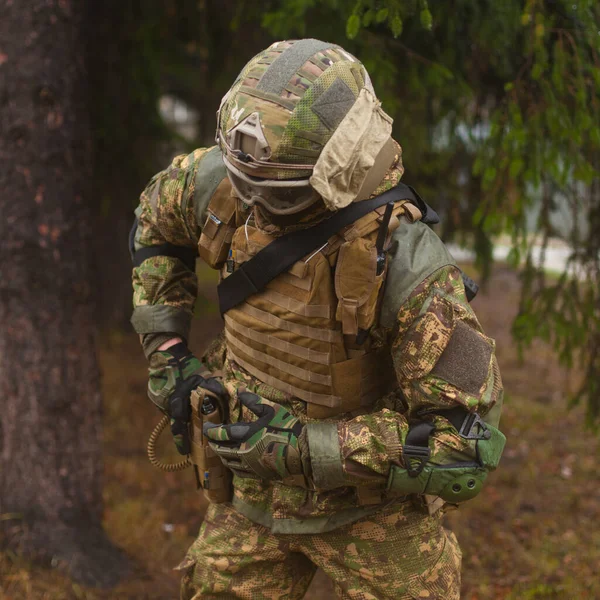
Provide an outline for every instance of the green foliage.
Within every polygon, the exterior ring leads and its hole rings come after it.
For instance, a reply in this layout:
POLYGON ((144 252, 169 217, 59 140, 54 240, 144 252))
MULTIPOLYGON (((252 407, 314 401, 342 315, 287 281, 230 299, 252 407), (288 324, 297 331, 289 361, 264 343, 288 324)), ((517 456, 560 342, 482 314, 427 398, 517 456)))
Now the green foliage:
POLYGON ((420 13, 420 19, 421 25, 424 29, 429 31, 432 29, 433 21, 431 13, 428 8, 423 8, 420 13))
POLYGON ((395 39, 402 33, 403 27, 403 22, 400 16, 397 14, 390 20, 390 29, 395 39))
POLYGON ((348 19, 346 26, 346 34, 349 39, 354 39, 357 35, 360 29, 361 25, 361 20, 359 16, 353 13, 348 19))
POLYGON ((388 8, 381 8, 376 12, 375 17, 375 22, 378 24, 383 23, 387 19, 389 12, 388 8))
POLYGON ((551 341, 563 364, 583 367, 586 373, 585 383, 576 398, 587 400, 589 422, 597 422, 600 417, 599 385, 600 375, 600 322, 597 314, 600 303, 600 246, 597 214, 600 209, 598 179, 600 175, 600 89, 598 71, 600 44, 600 11, 596 2, 557 2, 552 4, 530 0, 525 3, 520 20, 521 63, 504 83, 504 95, 498 97, 490 116, 490 135, 479 150, 474 172, 482 175, 483 201, 478 216, 484 230, 503 214, 511 216, 507 226, 513 228, 513 246, 521 246, 528 257, 523 270, 524 292, 520 313, 514 325, 514 332, 521 344, 528 345, 537 337, 551 341), (557 199, 568 205, 574 226, 559 233, 572 249, 568 269, 557 282, 551 283, 544 278, 540 261, 531 260, 533 247, 540 244, 543 254, 551 238, 559 235, 550 217, 557 199), (541 205, 536 225, 539 236, 533 236, 522 226, 528 210, 535 205, 541 205), (581 231, 579 221, 587 222, 586 232, 581 231))
POLYGON ((422 0, 418 2, 408 2, 400 0, 358 0, 355 5, 352 14, 347 18, 346 27, 347 38, 355 39, 361 28, 367 29, 372 24, 379 25, 385 23, 395 39, 403 32, 403 18, 413 16, 418 12, 422 28, 428 31, 432 29, 433 19, 426 0, 422 0))

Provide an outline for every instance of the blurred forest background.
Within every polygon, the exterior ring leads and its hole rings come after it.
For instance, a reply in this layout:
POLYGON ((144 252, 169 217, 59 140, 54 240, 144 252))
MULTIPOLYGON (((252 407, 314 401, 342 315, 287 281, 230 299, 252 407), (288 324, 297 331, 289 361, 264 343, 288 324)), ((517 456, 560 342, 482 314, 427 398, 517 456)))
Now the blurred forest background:
MULTIPOLYGON (((159 0, 149 1, 0 0, 0 395, 0 599, 163 599, 176 597, 179 574, 172 571, 197 533, 205 506, 194 490, 193 475, 155 472, 145 458, 145 440, 158 416, 145 398, 145 361, 127 321, 132 310, 127 236, 138 195, 152 175, 168 165, 173 155, 213 144, 216 108, 246 60, 277 39, 311 37, 337 42, 364 61, 385 110, 394 117, 394 134, 404 148, 405 177, 443 217, 438 232, 485 287, 473 304, 488 334, 496 339, 507 395, 503 428, 509 441, 501 466, 482 495, 447 518, 464 548, 464 599, 600 598, 597 567, 600 562, 600 490, 597 466, 600 401, 600 5, 593 0, 449 0, 445 3, 422 0, 159 0)), ((192 349, 200 351, 220 329, 213 275, 199 264, 200 295, 192 349)), ((328 581, 318 575, 309 597, 331 598, 328 581)))

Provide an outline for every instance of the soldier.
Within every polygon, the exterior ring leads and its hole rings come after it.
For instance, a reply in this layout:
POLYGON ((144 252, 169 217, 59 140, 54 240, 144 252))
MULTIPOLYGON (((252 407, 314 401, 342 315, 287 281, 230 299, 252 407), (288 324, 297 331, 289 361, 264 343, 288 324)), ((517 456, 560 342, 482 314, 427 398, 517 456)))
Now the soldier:
MULTIPOLYGON (((303 598, 317 567, 330 576, 341 599, 459 599, 461 553, 454 535, 440 525, 444 508, 474 497, 500 457, 505 438, 497 429, 502 401, 502 386, 492 340, 486 336, 469 304, 459 267, 427 224, 435 215, 413 190, 399 182, 403 172, 400 146, 391 137, 392 120, 381 108, 364 65, 338 45, 309 39, 274 43, 246 64, 222 102, 217 117, 217 146, 175 158, 171 166, 154 177, 142 194, 134 234, 134 310, 132 320, 150 363, 149 398, 168 415, 174 389, 187 381, 199 382, 223 400, 223 422, 203 425, 213 448, 233 474, 232 501, 210 505, 198 538, 184 559, 181 598, 303 598), (225 331, 200 361, 186 347, 198 285, 193 265, 197 254, 222 275, 219 291, 225 331)), ((182 445, 182 428, 174 421, 175 442, 182 445)))

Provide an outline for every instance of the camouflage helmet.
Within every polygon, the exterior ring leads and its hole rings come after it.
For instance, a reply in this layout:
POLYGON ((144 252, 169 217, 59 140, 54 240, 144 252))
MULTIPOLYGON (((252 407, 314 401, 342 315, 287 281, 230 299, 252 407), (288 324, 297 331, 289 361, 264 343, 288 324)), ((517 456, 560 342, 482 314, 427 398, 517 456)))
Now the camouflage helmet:
MULTIPOLYGON (((370 139, 370 155, 362 166, 365 172, 369 170, 382 147, 391 137, 391 119, 380 110, 366 69, 356 58, 337 45, 313 39, 276 42, 250 60, 223 99, 217 115, 217 129, 216 140, 222 150, 224 162, 235 191, 249 205, 258 203, 273 214, 291 214, 304 210, 321 198, 332 211, 348 203, 348 199, 341 201, 329 184, 332 171, 345 169, 343 165, 331 163, 331 151, 324 167, 328 174, 324 183, 316 177, 320 159, 342 123, 346 123, 361 94, 368 94, 369 111, 377 110, 387 118, 385 132, 378 128, 378 140, 370 139)), ((342 154, 350 154, 362 149, 365 143, 353 144, 345 140, 342 154)), ((350 119, 342 138, 356 136, 349 128, 356 130, 356 119, 350 119)), ((333 149, 334 161, 339 163, 340 143, 333 149)), ((347 157, 340 160, 354 170, 357 166, 347 157)), ((361 128, 359 134, 372 138, 372 133, 361 128)))

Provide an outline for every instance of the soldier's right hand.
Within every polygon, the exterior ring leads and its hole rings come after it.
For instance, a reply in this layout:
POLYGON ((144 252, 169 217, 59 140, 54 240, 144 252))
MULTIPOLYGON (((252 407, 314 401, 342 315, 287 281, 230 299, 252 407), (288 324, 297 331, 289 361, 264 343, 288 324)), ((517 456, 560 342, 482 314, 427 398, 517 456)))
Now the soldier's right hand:
POLYGON ((190 393, 197 387, 201 386, 211 391, 221 398, 226 398, 227 394, 219 379, 214 377, 209 377, 210 373, 198 358, 193 355, 183 341, 164 350, 155 351, 150 357, 148 389, 148 397, 162 412, 171 418, 171 428, 175 443, 180 454, 189 454, 189 440, 187 440, 187 425, 191 417, 190 410, 190 393))

